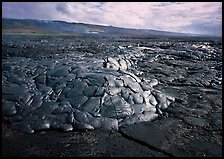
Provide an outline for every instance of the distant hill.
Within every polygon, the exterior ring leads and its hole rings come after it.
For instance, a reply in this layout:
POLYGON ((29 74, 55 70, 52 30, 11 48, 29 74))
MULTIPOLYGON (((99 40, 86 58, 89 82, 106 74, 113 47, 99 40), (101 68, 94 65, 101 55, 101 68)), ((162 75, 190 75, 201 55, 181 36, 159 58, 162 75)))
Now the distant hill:
POLYGON ((73 35, 78 36, 87 35, 92 36, 90 35, 107 36, 112 37, 116 36, 123 37, 134 37, 149 38, 161 36, 164 37, 168 36, 171 37, 190 37, 194 36, 201 37, 205 37, 205 35, 180 33, 154 30, 142 29, 138 29, 122 28, 110 26, 94 25, 90 24, 78 23, 73 23, 62 21, 37 20, 27 19, 14 19, 2 18, 2 33, 5 34, 26 34, 43 35, 41 34, 48 35, 73 35))

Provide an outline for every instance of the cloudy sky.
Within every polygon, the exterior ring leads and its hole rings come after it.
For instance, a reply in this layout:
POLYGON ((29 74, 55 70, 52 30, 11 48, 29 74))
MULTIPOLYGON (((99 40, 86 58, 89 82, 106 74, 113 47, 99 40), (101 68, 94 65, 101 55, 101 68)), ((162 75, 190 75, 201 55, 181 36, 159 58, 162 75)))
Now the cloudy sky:
POLYGON ((2 2, 2 16, 5 18, 28 19, 60 20, 71 22, 77 22, 94 24, 105 25, 110 25, 119 27, 160 30, 178 32, 191 33, 195 33, 221 36, 222 32, 222 2, 2 2))

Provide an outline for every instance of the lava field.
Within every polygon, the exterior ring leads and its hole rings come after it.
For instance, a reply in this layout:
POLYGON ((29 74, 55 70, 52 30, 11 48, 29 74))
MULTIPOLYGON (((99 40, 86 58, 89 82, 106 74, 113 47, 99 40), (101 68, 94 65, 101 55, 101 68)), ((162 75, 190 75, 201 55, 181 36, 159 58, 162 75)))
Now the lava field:
POLYGON ((3 35, 2 40, 2 148, 3 156, 89 156, 104 157, 109 156, 164 157, 187 157, 218 157, 222 156, 222 41, 216 40, 190 38, 186 39, 170 38, 147 39, 125 38, 112 37, 114 38, 75 36, 35 36, 3 35))

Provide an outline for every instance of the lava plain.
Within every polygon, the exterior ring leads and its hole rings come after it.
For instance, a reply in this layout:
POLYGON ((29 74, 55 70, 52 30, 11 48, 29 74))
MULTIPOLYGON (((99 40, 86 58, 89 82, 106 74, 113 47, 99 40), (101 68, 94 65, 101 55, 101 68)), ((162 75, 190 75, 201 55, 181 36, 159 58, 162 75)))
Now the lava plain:
MULTIPOLYGON (((17 67, 11 68, 8 63, 16 64, 19 60, 24 59, 20 63, 26 67, 25 62, 44 60, 55 61, 65 58, 78 60, 85 59, 102 59, 109 56, 116 57, 123 54, 128 54, 137 55, 130 58, 133 61, 134 67, 133 71, 139 78, 150 79, 156 78, 160 83, 154 88, 160 91, 174 97, 175 101, 154 121, 142 122, 131 125, 126 125, 122 126, 117 130, 96 130, 80 131, 76 130, 72 131, 64 132, 56 130, 44 130, 30 134, 26 134, 12 130, 9 121, 10 117, 2 117, 2 156, 20 156, 24 157, 43 156, 58 156, 62 157, 73 156, 83 156, 110 157, 117 156, 144 157, 161 157, 165 156, 170 157, 222 157, 222 41, 204 39, 194 40, 193 38, 183 39, 162 39, 164 38, 152 39, 116 38, 105 38, 73 36, 25 36, 3 35, 2 40, 2 87, 9 78, 12 81, 17 79, 8 77, 4 72, 17 67)), ((13 70, 19 74, 19 68, 13 70)))

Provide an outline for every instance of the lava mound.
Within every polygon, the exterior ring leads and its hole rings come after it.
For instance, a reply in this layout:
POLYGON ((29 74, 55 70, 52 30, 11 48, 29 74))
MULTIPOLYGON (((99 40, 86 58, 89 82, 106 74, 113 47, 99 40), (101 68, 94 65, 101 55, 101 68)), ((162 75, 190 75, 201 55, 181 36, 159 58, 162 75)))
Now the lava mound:
POLYGON ((64 131, 81 130, 89 130, 101 128, 110 130, 115 129, 117 130, 120 126, 133 124, 138 122, 155 120, 162 111, 168 107, 170 103, 174 101, 174 98, 159 91, 153 87, 159 84, 157 79, 145 79, 137 77, 131 70, 133 63, 130 59, 124 56, 120 56, 115 58, 109 57, 105 59, 79 59, 67 58, 55 60, 51 59, 40 59, 35 61, 28 58, 15 57, 8 61, 3 61, 2 86, 2 107, 3 119, 8 121, 13 129, 27 133, 33 133, 38 130, 53 129, 60 129, 64 131))

